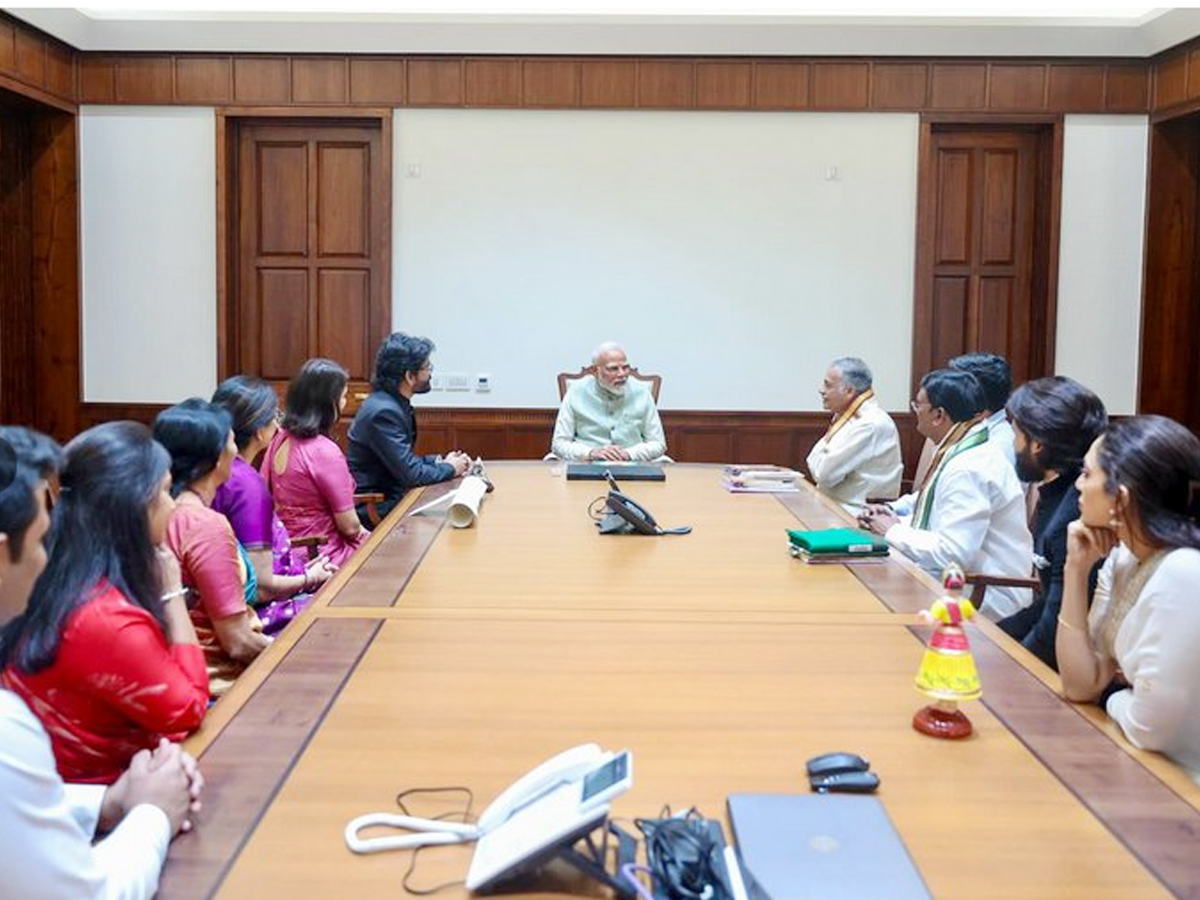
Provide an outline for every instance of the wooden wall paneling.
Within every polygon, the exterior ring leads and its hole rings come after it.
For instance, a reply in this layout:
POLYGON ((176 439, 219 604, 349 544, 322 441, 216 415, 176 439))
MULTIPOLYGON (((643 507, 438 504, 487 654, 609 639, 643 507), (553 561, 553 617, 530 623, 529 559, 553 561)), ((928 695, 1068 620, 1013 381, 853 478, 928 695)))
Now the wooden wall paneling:
MULTIPOLYGON (((759 463, 770 462, 802 467, 811 447, 827 429, 829 421, 827 412, 772 412, 663 410, 662 415, 671 456, 681 462, 759 463)), ((435 453, 457 448, 486 459, 511 459, 540 460, 549 450, 556 409, 500 409, 421 406, 417 412, 419 426, 418 453, 435 453)), ((149 423, 165 405, 87 403, 80 406, 80 428, 117 419, 129 419, 149 423)), ((898 428, 908 478, 915 467, 924 440, 915 430, 915 418, 908 412, 892 413, 898 428)), ((342 443, 349 417, 339 420, 338 435, 342 443)))
POLYGON ((631 60, 603 61, 585 60, 580 64, 581 82, 581 105, 586 108, 632 108, 636 106, 638 81, 637 64, 631 60))
POLYGON ((1194 352, 1195 335, 1200 331, 1200 286, 1197 282, 1197 230, 1200 223, 1198 196, 1200 189, 1200 113, 1151 125, 1145 271, 1143 298, 1138 412, 1168 415, 1196 430, 1200 429, 1200 378, 1194 352))
POLYGON ((686 61, 639 60, 637 64, 637 107, 644 108, 689 109, 695 106, 695 92, 694 63, 686 61))
POLYGON ((1154 67, 1153 92, 1153 108, 1160 109, 1184 102, 1188 95, 1188 56, 1186 52, 1180 51, 1159 60, 1154 67))
POLYGON ((749 109, 752 104, 753 70, 750 62, 699 62, 696 67, 696 107, 702 109, 749 109))
POLYGON ((1186 98, 1190 100, 1200 97, 1200 45, 1192 47, 1187 56, 1186 77, 1186 98))
POLYGON ((290 101, 290 58, 256 57, 235 57, 233 74, 234 82, 234 101, 240 103, 285 104, 290 101))
POLYGON ((46 89, 53 94, 63 97, 74 98, 76 93, 75 82, 75 53, 68 46, 52 41, 46 44, 46 89))
POLYGON ((810 67, 809 63, 756 61, 754 65, 754 105, 756 109, 779 110, 804 109, 810 106, 810 67))
POLYGON ((690 426, 663 423, 667 438, 667 451, 676 461, 717 463, 735 460, 734 439, 733 431, 727 428, 708 426, 690 426))
POLYGON ((0 423, 32 424, 35 410, 34 347, 35 315, 30 261, 32 257, 32 218, 30 117, 25 110, 10 110, 0 107, 0 423))
POLYGON ((758 429, 743 427, 737 429, 733 436, 734 446, 732 456, 741 461, 775 464, 803 468, 805 459, 813 444, 819 439, 824 430, 816 430, 810 435, 806 434, 798 439, 796 433, 779 429, 758 429), (800 445, 806 447, 801 453, 800 445), (804 440, 810 436, 812 440, 804 440))
POLYGON ((1074 65, 1054 64, 1049 67, 1047 83, 1047 108, 1054 110, 1096 111, 1100 112, 1105 110, 1105 79, 1106 67, 1101 65, 1074 65))
MULTIPOLYGON (((474 449, 469 447, 457 447, 453 442, 454 428, 449 422, 441 423, 437 421, 429 421, 430 417, 426 415, 424 409, 417 409, 418 433, 417 443, 415 449, 419 454, 444 453, 451 449, 462 449, 466 452, 474 454, 474 449)), ((505 458, 492 456, 488 458, 505 458)))
POLYGON ((116 97, 119 102, 139 104, 168 104, 174 102, 174 67, 172 58, 157 56, 123 57, 116 66, 116 97))
POLYGON ((15 32, 14 55, 14 69, 18 77, 35 87, 46 88, 46 41, 37 34, 19 27, 15 32))
POLYGON ((1149 106, 1150 70, 1145 64, 1123 65, 1112 64, 1106 67, 1105 82, 1105 111, 1115 113, 1135 113, 1146 112, 1149 106))
POLYGON ((874 63, 871 67, 871 91, 870 106, 874 109, 920 109, 927 106, 929 74, 929 66, 924 63, 874 63))
POLYGON ((931 70, 930 107, 934 109, 954 109, 967 110, 984 108, 987 90, 987 63, 968 63, 952 64, 934 63, 931 70))
POLYGON ((459 59, 411 59, 407 65, 407 87, 408 105, 413 106, 458 106, 463 104, 463 61, 459 59))
POLYGON ((522 98, 522 81, 521 62, 515 59, 468 59, 465 64, 465 105, 471 107, 520 107, 522 98))
POLYGON ((509 439, 507 450, 510 458, 519 459, 540 459, 551 450, 554 417, 552 415, 548 422, 543 426, 514 424, 508 428, 509 439))
POLYGON ((86 54, 79 57, 79 102, 84 103, 107 104, 116 102, 116 61, 108 57, 86 54))
POLYGON ((333 105, 343 105, 349 101, 349 85, 348 62, 347 57, 318 58, 308 57, 293 58, 291 69, 291 100, 296 103, 321 103, 333 105))
POLYGON ((229 103, 233 97, 233 59, 227 57, 180 57, 175 59, 175 98, 180 103, 220 104, 229 103))
POLYGON ((862 110, 867 108, 870 92, 870 65, 865 62, 815 62, 812 67, 813 86, 812 91, 812 103, 814 109, 862 110))
POLYGON ((64 441, 78 431, 78 405, 81 398, 81 311, 80 306, 78 148, 76 115, 67 112, 45 111, 34 118, 32 130, 32 287, 36 315, 34 337, 37 404, 34 426, 64 441))
POLYGON ((579 107, 581 100, 581 63, 573 60, 524 60, 521 64, 521 91, 522 105, 529 107, 579 107))
POLYGON ((402 106, 406 101, 406 62, 401 58, 363 58, 355 56, 350 58, 350 103, 387 104, 402 106))
POLYGON ((15 74, 16 64, 15 38, 16 30, 12 24, 8 21, 0 19, 0 71, 8 72, 15 74))
POLYGON ((992 63, 989 72, 989 108, 1000 111, 1029 110, 1042 110, 1045 106, 1046 66, 1042 64, 1020 64, 992 63))

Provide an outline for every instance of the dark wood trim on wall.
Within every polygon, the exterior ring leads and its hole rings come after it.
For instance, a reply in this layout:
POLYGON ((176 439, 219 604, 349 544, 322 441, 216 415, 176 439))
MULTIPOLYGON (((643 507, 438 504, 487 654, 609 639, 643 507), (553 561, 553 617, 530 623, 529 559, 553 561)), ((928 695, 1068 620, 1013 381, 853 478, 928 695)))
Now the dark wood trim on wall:
POLYGON ((32 28, 0 11, 0 88, 8 89, 67 111, 74 111, 76 92, 76 61, 77 51, 36 29, 32 28))
POLYGON ((605 57, 458 56, 107 54, 80 53, 78 102, 102 104, 286 105, 523 108, 865 111, 1145 113, 1148 109, 1150 76, 1147 62, 1134 59, 1099 60, 1051 59, 1010 60, 877 58, 605 57))
MULTIPOLYGON (((679 462, 747 463, 778 463, 802 468, 808 452, 829 426, 828 413, 816 412, 685 411, 664 409, 661 413, 670 455, 679 462)), ((441 452, 455 447, 487 459, 541 459, 549 450, 557 409, 423 407, 418 410, 420 430, 418 451, 441 452)), ((149 424, 165 404, 84 403, 81 412, 81 428, 111 420, 127 418, 149 424)), ((891 413, 898 426, 908 477, 912 475, 924 441, 916 431, 912 413, 891 413)))

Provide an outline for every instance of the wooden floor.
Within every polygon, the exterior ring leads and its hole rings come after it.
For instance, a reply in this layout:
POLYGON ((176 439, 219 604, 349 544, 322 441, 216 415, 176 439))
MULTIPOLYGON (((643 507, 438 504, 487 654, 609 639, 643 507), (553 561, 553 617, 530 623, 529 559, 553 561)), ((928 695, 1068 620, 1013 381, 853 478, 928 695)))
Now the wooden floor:
MULTIPOLYGON (((565 482, 550 463, 491 464, 495 488, 472 529, 444 529, 440 517, 392 515, 367 547, 214 709, 189 746, 198 753, 210 785, 197 829, 173 844, 161 898, 387 898, 400 896, 410 852, 357 857, 342 844, 345 822, 365 812, 395 810, 395 794, 411 787, 462 785, 474 791, 477 812, 515 778, 558 750, 586 741, 634 751, 636 785, 613 806, 622 820, 691 806, 720 819, 729 792, 804 792, 803 759, 823 751, 852 750, 867 756, 883 781, 879 794, 935 897, 942 900, 1200 897, 1200 788, 1163 758, 1131 748, 1096 710, 1073 707, 1057 697, 1057 677, 988 622, 970 631, 986 694, 965 706, 978 732, 965 742, 937 742, 911 730, 911 714, 926 701, 911 687, 927 631, 913 615, 936 595, 927 579, 904 562, 838 567, 803 566, 787 555, 785 528, 841 524, 840 511, 809 492, 778 497, 726 494, 716 467, 671 466, 666 483, 626 486, 666 526, 691 524, 695 532, 683 537, 598 537, 586 509, 603 490, 595 483, 565 482)), ((423 851, 411 880, 417 887, 462 880, 470 848, 444 847, 423 851)), ((460 884, 437 896, 465 895, 460 884)))

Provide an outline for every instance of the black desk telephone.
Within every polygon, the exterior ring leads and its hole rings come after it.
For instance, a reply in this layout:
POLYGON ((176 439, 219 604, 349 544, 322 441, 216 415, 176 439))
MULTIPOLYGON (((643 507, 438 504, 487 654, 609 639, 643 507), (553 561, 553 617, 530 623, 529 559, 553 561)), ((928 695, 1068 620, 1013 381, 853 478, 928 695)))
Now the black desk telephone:
POLYGON ((645 508, 620 491, 614 475, 609 470, 606 474, 609 490, 606 500, 607 514, 596 523, 601 534, 641 534, 645 535, 686 534, 691 531, 691 526, 669 529, 663 529, 645 508))

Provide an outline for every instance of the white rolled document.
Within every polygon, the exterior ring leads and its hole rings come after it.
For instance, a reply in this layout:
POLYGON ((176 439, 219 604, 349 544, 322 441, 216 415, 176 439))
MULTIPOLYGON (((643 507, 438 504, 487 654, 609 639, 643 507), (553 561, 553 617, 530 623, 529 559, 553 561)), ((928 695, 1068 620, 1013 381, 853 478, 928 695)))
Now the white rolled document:
POLYGON ((455 491, 447 493, 433 501, 411 511, 410 515, 446 510, 447 521, 455 528, 465 528, 471 526, 477 517, 482 500, 487 491, 487 482, 481 477, 469 475, 463 478, 461 484, 455 491))

